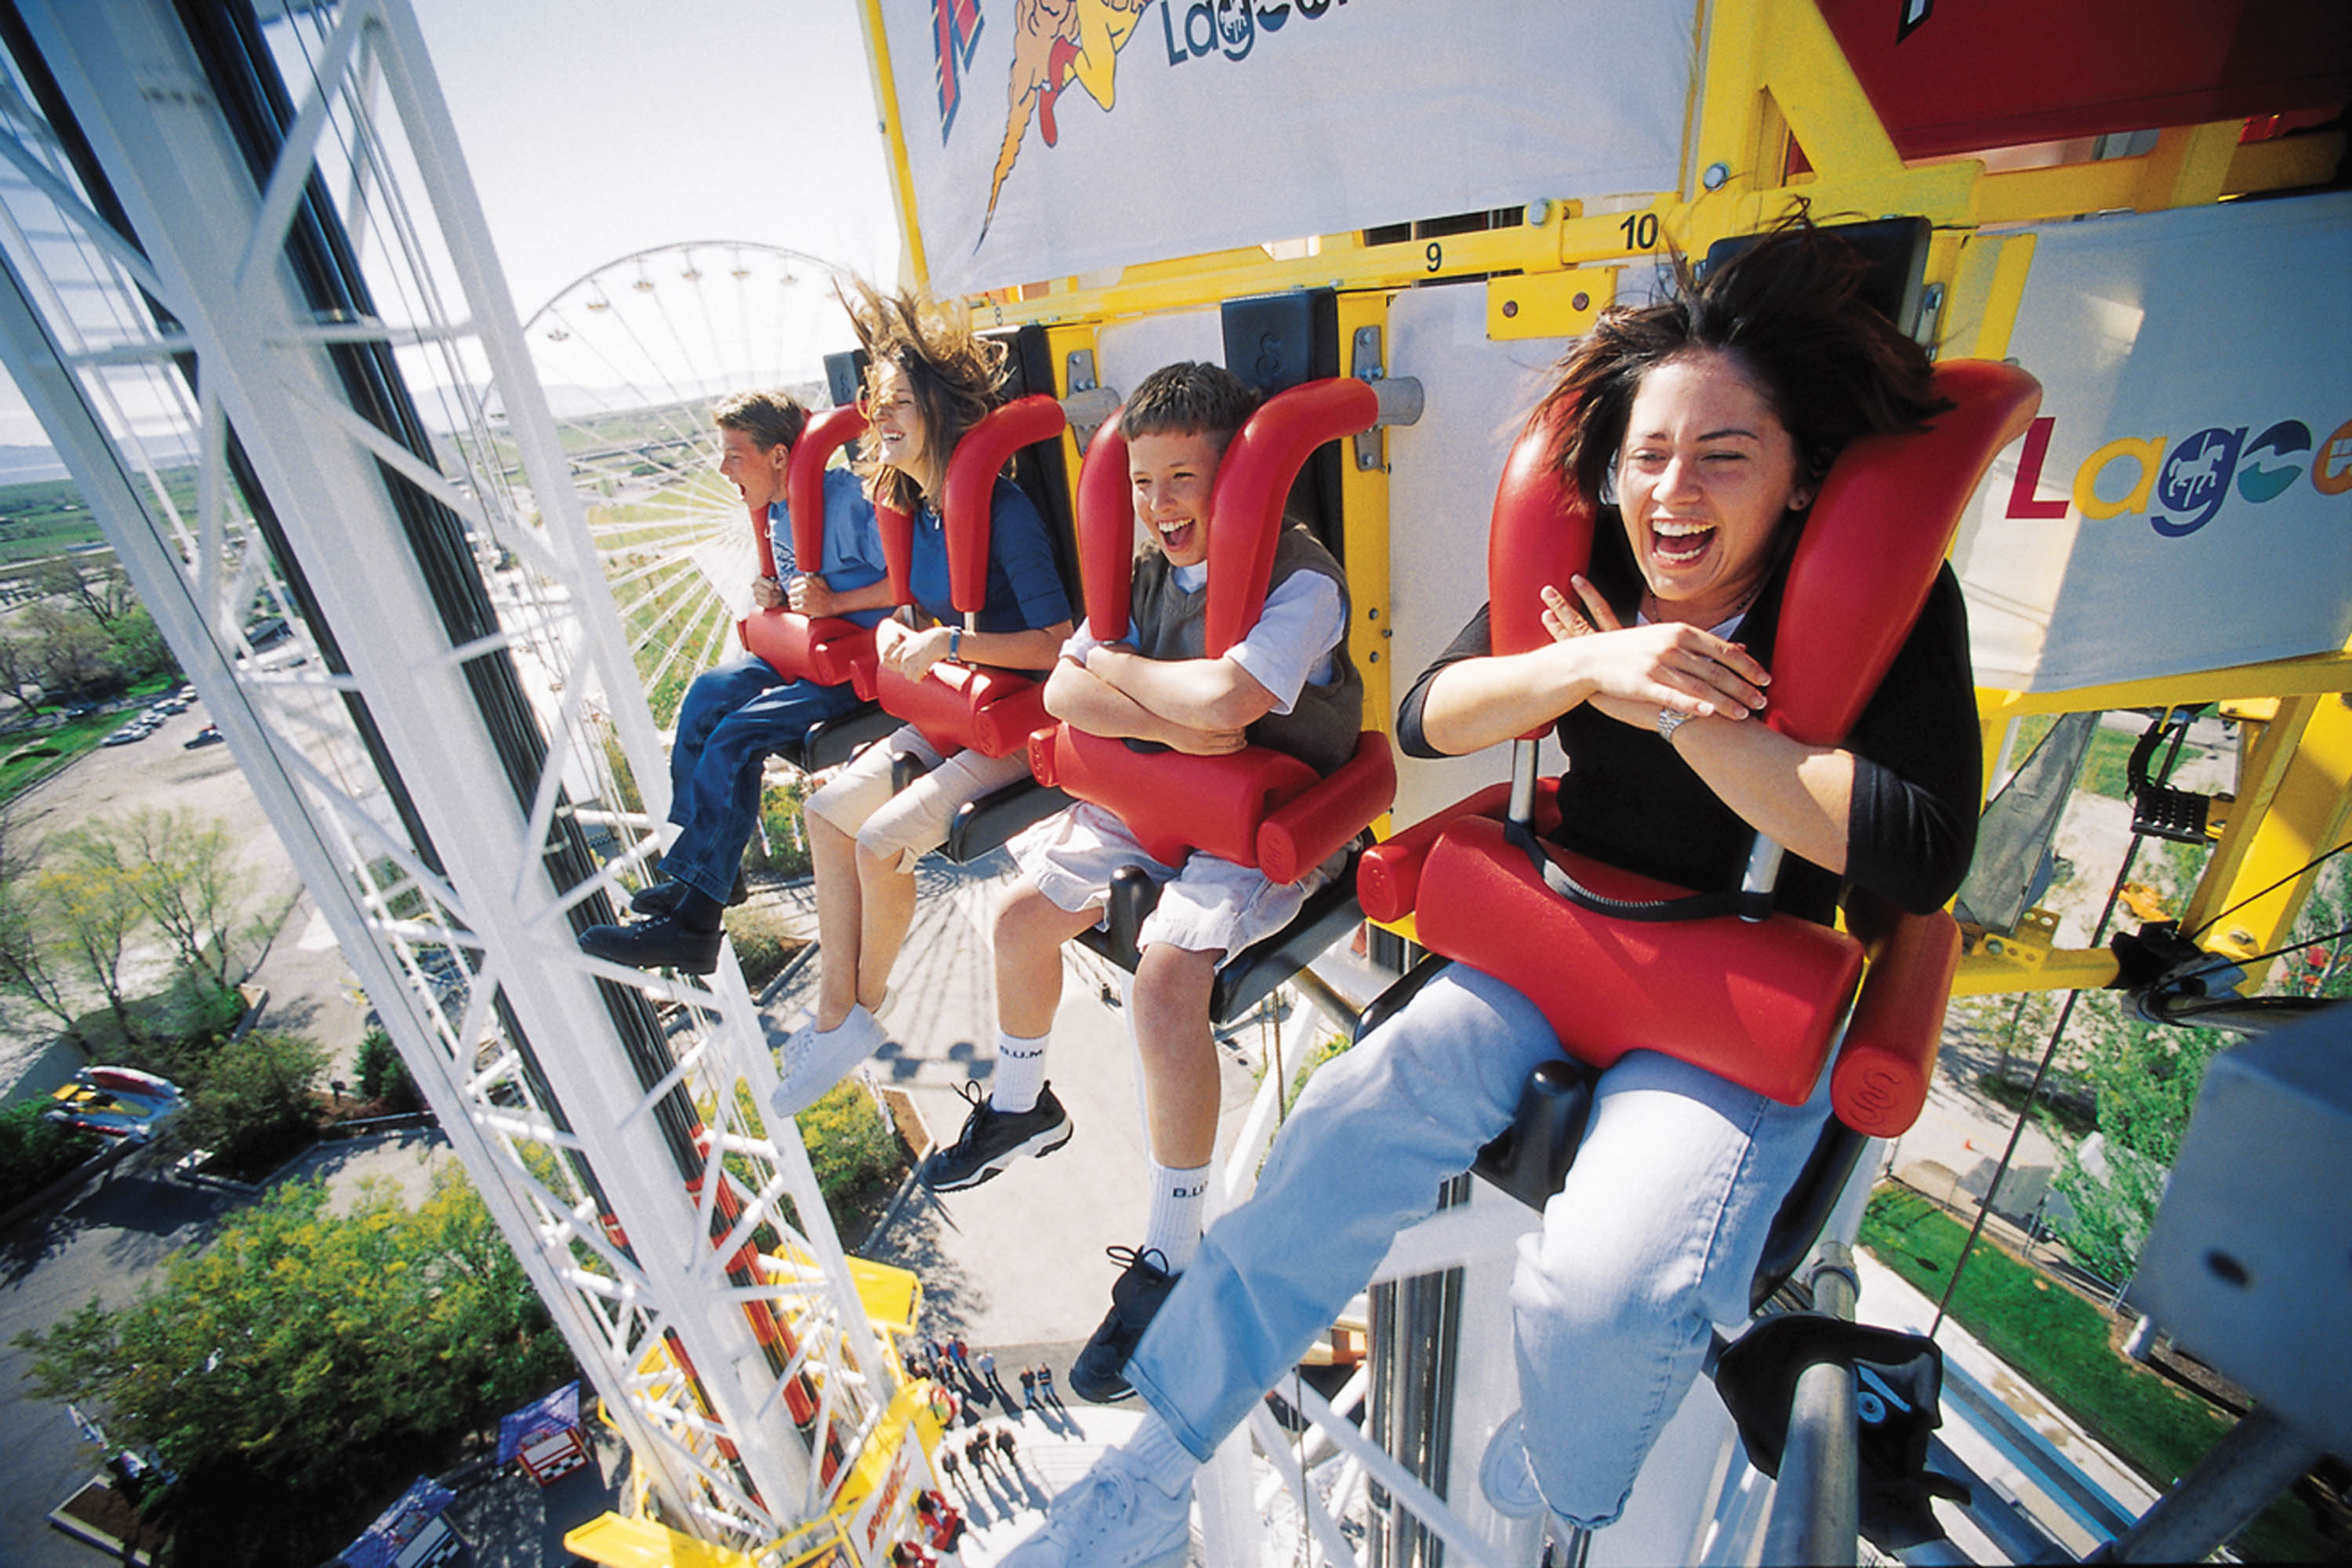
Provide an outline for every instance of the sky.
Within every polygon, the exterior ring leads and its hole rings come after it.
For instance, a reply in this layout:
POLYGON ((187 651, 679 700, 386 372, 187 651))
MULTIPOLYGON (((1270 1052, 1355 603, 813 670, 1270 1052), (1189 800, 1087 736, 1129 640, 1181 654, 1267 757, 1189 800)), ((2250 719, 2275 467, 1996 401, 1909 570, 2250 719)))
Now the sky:
POLYGON ((900 252, 856 0, 412 0, 520 314, 526 318, 584 271, 637 250, 680 241, 739 238, 797 249, 886 281, 896 279, 900 252))
MULTIPOLYGON (((581 275, 635 252, 684 241, 743 240, 797 250, 886 282, 897 280, 901 254, 856 0, 411 0, 520 319, 527 321, 581 275)), ((0 444, 46 444, 37 422, 0 372, 0 444)))

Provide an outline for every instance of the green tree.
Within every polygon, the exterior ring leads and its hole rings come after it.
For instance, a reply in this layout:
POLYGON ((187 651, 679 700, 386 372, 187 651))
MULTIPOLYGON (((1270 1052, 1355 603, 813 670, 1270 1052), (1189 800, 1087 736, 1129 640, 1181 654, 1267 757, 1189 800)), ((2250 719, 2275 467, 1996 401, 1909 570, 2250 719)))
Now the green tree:
POLYGON ((72 557, 59 555, 33 563, 26 575, 30 584, 46 596, 61 599, 82 611, 100 628, 110 628, 137 604, 125 570, 111 557, 95 559, 86 566, 72 557))
POLYGON ((23 616, 39 650, 38 675, 45 692, 53 697, 100 695, 120 688, 121 673, 111 658, 113 641, 105 629, 87 616, 46 599, 29 607, 23 616))
POLYGON ((101 993, 126 1042, 144 1038, 130 1008, 125 965, 131 937, 147 918, 132 879, 80 829, 60 834, 51 842, 55 850, 33 877, 37 902, 55 918, 54 944, 101 993))
POLYGON ((110 639, 110 659, 132 680, 177 671, 178 663, 151 614, 142 605, 132 604, 105 627, 110 639))
POLYGON ((40 690, 39 670, 40 661, 37 643, 8 628, 0 628, 0 690, 21 706, 30 707, 35 694, 40 690))
POLYGON ((2084 1071, 2096 1096, 2101 1158, 2086 1167, 2081 1150, 2067 1150, 2056 1186, 2074 1212, 2055 1229, 2084 1267, 2119 1283, 2132 1273, 2210 1060, 2228 1037, 2210 1029, 2156 1025, 2115 1016, 2113 997, 2100 996, 2077 1006, 2076 1018, 2090 1026, 2084 1071))
POLYGON ((208 1151, 232 1170, 249 1171, 274 1163, 310 1137, 313 1128, 314 1089, 328 1060, 323 1047, 305 1037, 256 1032, 214 1050, 181 1111, 163 1124, 163 1136, 173 1149, 208 1151))
POLYGON ((26 1100, 0 1109, 0 1207, 11 1206, 68 1172, 97 1152, 100 1136, 46 1120, 43 1115, 47 1100, 26 1100))
POLYGON ((340 1547, 415 1472, 446 1465, 460 1436, 572 1375, 568 1353, 480 1200, 454 1169, 443 1169, 425 1203, 412 1211, 390 1185, 370 1184, 342 1218, 331 1213, 323 1183, 286 1184, 230 1220, 211 1247, 173 1258, 162 1282, 116 1311, 93 1301, 49 1328, 17 1337, 34 1359, 29 1377, 41 1395, 98 1408, 114 1436, 134 1447, 153 1446, 178 1478, 157 1510, 188 1562, 315 1563, 340 1547))
POLYGON ((359 1090, 363 1100, 381 1102, 387 1111, 394 1113, 421 1110, 425 1100, 390 1035, 382 1028, 370 1028, 363 1037, 358 1051, 359 1090))
POLYGON ((184 967, 221 990, 230 985, 235 931, 252 881, 221 818, 200 819, 193 811, 141 808, 119 822, 102 822, 86 826, 76 837, 73 850, 91 863, 125 878, 142 910, 170 938, 184 967))
POLYGON ((63 977, 51 959, 50 936, 56 921, 47 908, 28 859, 16 847, 16 838, 5 810, 0 810, 0 991, 22 997, 56 1019, 68 1038, 87 1053, 93 1045, 80 1026, 80 1014, 68 996, 63 977))

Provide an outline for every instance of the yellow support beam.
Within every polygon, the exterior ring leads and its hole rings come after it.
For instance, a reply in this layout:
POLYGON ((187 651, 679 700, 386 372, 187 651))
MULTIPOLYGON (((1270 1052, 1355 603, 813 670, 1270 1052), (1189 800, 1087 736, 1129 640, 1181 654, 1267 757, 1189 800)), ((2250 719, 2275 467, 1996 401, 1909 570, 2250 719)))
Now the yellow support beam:
POLYGON ((2352 653, 2338 652, 2208 671, 2193 671, 2123 682, 2032 693, 1979 689, 1978 700, 1979 718, 1989 723, 2027 715, 2130 708, 2152 708, 2270 697, 2312 696, 2352 690, 2352 653))
MULTIPOLYGON (((2188 931, 2216 921, 2202 944, 2242 960, 2269 951, 2285 942, 2308 897, 2313 879, 2305 873, 2315 860, 2343 843, 2352 814, 2352 700, 2341 693, 2285 702, 2263 743, 2283 753, 2275 769, 2276 787, 2252 828, 2252 838, 2221 879, 2209 872, 2183 923, 2188 931)), ((2266 964, 2249 970, 2256 981, 2264 975, 2266 964)))
POLYGON ((2316 186, 2328 183, 2345 157, 2347 139, 2342 132, 2312 132, 2238 145, 2233 150, 2221 190, 2224 196, 2316 186))
POLYGON ((1962 237, 1948 289, 1937 342, 1942 357, 1999 360, 2006 356, 2036 244, 2036 236, 1969 234, 1962 237))
POLYGON ((2133 205, 2144 212, 2211 204, 2221 198, 2242 128, 2242 121, 2222 121, 2210 124, 2166 129, 2159 135, 2157 148, 2146 156, 2141 189, 2133 205))

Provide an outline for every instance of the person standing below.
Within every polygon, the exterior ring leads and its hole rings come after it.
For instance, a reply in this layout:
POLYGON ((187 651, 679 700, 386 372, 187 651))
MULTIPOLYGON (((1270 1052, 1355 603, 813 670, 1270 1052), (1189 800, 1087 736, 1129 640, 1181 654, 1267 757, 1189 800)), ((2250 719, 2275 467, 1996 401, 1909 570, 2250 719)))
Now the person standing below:
MULTIPOLYGON (((986 603, 969 631, 950 598, 945 531, 939 508, 949 461, 961 437, 1003 399, 1005 347, 976 337, 961 308, 905 294, 886 298, 861 283, 849 311, 868 360, 864 397, 872 430, 862 464, 874 500, 908 514, 913 521, 909 587, 916 603, 876 628, 879 659, 910 680, 918 680, 944 659, 1024 672, 1043 672, 1072 629, 1068 602, 1042 517, 1019 488, 1000 475, 992 492, 986 603)), ((805 813, 815 877, 821 981, 812 1017, 784 1043, 772 1109, 788 1118, 812 1105, 853 1067, 885 1042, 877 1014, 912 920, 917 859, 943 844, 959 806, 1029 774, 1024 749, 996 759, 968 749, 943 757, 911 723, 864 751, 808 800, 805 813), (893 756, 911 753, 927 770, 902 792, 893 792, 893 756)))
MULTIPOLYGON (((680 829, 662 857, 663 880, 634 896, 629 907, 649 920, 591 927, 579 937, 582 950, 594 957, 639 968, 671 967, 706 975, 716 968, 722 907, 742 901, 740 861, 758 820, 765 759, 795 744, 813 726, 852 710, 859 700, 849 688, 784 678, 758 655, 748 654, 694 679, 679 710, 670 759, 672 797, 668 820, 680 829)), ((810 573, 797 570, 785 498, 789 464, 808 416, 803 405, 788 393, 760 391, 730 395, 712 414, 722 443, 719 469, 769 534, 776 574, 754 579, 751 596, 761 610, 789 606, 810 616, 840 616, 870 627, 891 605, 873 508, 856 476, 845 468, 824 475, 823 560, 810 573)))
MULTIPOLYGON (((1072 1127, 1045 1078, 1045 1053, 1063 984, 1062 943, 1102 920, 1114 872, 1137 866, 1161 887, 1158 903, 1141 926, 1130 1017, 1143 1069, 1150 1201, 1141 1245, 1111 1250, 1123 1266, 1110 1310, 1070 1370, 1071 1387, 1097 1403, 1129 1394, 1119 1369, 1199 1244, 1219 1114, 1219 1066, 1210 1020, 1215 972, 1226 958, 1282 928, 1343 863, 1343 856, 1289 884, 1200 850, 1162 865, 1112 811, 1083 802, 1017 836, 1010 847, 1024 874, 1000 902, 993 926, 999 1036, 990 1093, 978 1095, 957 1142, 933 1155, 921 1177, 935 1191, 958 1191, 991 1179, 1014 1160, 1059 1149, 1072 1127)), ((1213 757, 1255 743, 1298 757, 1327 775, 1351 757, 1361 730, 1362 684, 1342 645, 1349 610, 1342 568, 1302 525, 1283 527, 1262 612, 1249 633, 1219 658, 1204 658, 1212 491, 1226 447, 1256 405, 1250 389, 1220 365, 1181 362, 1147 375, 1121 411, 1134 513, 1147 543, 1133 569, 1129 630, 1114 641, 1085 625, 1063 649, 1046 689, 1047 710, 1081 731, 1213 757)))
MULTIPOLYGON (((1600 520, 1591 575, 1545 586, 1547 646, 1497 656, 1484 609, 1404 699, 1399 740, 1414 755, 1463 755, 1552 724, 1572 765, 1560 783, 1559 837, 1571 848, 1688 888, 1736 886, 1756 831, 1789 853, 1774 900, 1784 913, 1826 924, 1849 885, 1916 913, 1934 910, 1958 888, 1972 852, 1981 765, 1963 605, 1948 566, 1843 745, 1807 746, 1763 724, 1790 555, 1832 458, 1864 433, 1916 428, 1939 412, 1925 353, 1860 300, 1861 258, 1801 221, 1696 279, 1685 266, 1663 301, 1612 308, 1569 356, 1545 410, 1560 415, 1552 459, 1600 520)), ((1516 989, 1457 962, 1357 1047, 1318 1070, 1274 1146, 1254 1196, 1215 1225, 1126 1369, 1151 1408, 1133 1437, 1055 1500, 1045 1529, 1003 1559, 1007 1568, 1139 1568, 1184 1556, 1192 1475, 1368 1279, 1395 1237, 1511 1119, 1526 1077, 1561 1048, 1544 1015, 1516 989)), ((1582 1148, 1519 1256, 1511 1292, 1521 1408, 1485 1450, 1481 1486, 1498 1510, 1591 1530, 1616 1521, 1657 1436, 1698 1373, 1715 1323, 1745 1320, 1749 1284, 1778 1205, 1803 1166, 1828 1111, 1826 1081, 1799 1106, 1766 1098, 1678 1058, 1667 1039, 1600 1071, 1582 1148)))

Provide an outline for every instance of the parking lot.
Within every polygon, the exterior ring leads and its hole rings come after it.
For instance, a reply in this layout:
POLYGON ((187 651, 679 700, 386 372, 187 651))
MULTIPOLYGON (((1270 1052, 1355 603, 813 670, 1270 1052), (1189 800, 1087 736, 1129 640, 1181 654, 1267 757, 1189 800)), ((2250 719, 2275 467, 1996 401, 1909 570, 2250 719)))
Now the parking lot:
MULTIPOLYGON (((66 829, 143 810, 182 810, 221 821, 239 850, 240 864, 249 881, 244 912, 275 933, 265 952, 254 942, 241 957, 260 963, 253 980, 272 991, 271 1025, 312 1034, 331 1049, 356 1047, 358 1016, 344 998, 341 956, 314 916, 288 858, 226 744, 186 745, 211 723, 200 701, 182 711, 163 717, 144 739, 95 749, 19 797, 10 806, 12 847, 37 854, 38 844, 66 829)), ((25 1003, 0 998, 0 1089, 9 1100, 47 1094, 82 1064, 79 1051, 56 1039, 53 1021, 25 1003)), ((171 956, 165 944, 150 936, 131 956, 131 979, 160 985, 170 976, 171 956)))

